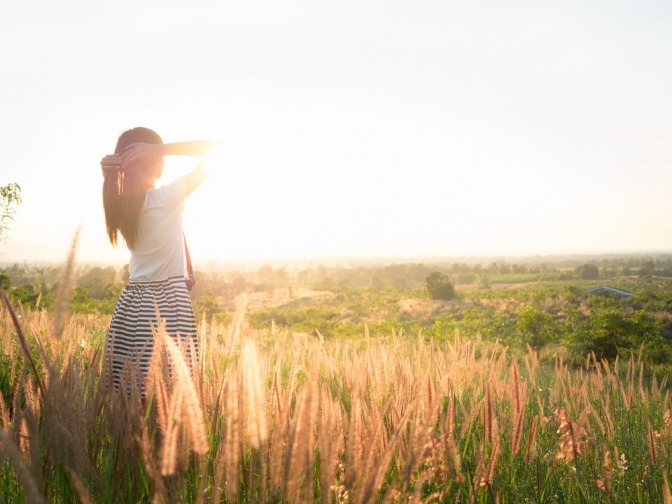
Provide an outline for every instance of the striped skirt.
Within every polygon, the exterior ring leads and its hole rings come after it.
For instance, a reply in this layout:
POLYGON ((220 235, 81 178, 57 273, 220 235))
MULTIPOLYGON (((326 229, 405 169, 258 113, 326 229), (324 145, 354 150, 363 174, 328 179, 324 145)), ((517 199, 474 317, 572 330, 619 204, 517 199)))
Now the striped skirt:
POLYGON ((158 316, 165 324, 166 332, 181 347, 187 347, 187 362, 191 367, 193 359, 197 359, 198 345, 195 319, 184 276, 159 281, 143 282, 129 282, 117 301, 107 335, 104 363, 104 379, 118 391, 123 381, 129 393, 131 389, 129 379, 135 381, 134 377, 141 378, 139 385, 141 396, 144 397, 145 383, 154 346, 154 335, 159 325, 158 316), (190 355, 192 347, 196 353, 195 357, 190 355))

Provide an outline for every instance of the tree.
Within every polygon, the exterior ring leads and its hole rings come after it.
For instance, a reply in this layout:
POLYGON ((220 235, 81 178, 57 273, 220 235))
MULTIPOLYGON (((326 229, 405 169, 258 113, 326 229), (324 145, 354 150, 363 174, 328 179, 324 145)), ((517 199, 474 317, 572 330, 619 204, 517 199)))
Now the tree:
POLYGON ((553 316, 529 305, 527 305, 520 310, 516 326, 517 331, 523 336, 523 342, 527 343, 537 351, 555 339, 555 332, 553 316))
POLYGON ((445 274, 435 271, 426 277, 426 287, 432 299, 445 300, 450 300, 456 298, 456 295, 454 287, 445 274))
POLYGON ((0 272, 0 289, 7 291, 11 288, 12 282, 11 283, 11 278, 3 272, 0 272))
POLYGON ((16 211, 16 206, 20 204, 22 200, 20 195, 21 189, 19 185, 15 183, 9 183, 8 185, 0 187, 0 242, 6 243, 8 233, 10 228, 10 224, 14 219, 14 215, 16 211))
POLYGON ((668 357, 664 343, 659 325, 650 315, 643 310, 639 310, 629 314, 617 301, 603 299, 590 304, 590 314, 583 324, 577 325, 576 330, 568 334, 569 346, 578 356, 584 357, 593 351, 598 360, 605 359, 612 361, 619 355, 627 356, 629 352, 636 351, 643 346, 646 354, 650 355, 653 360, 664 359, 668 357))
POLYGON ((599 270, 597 265, 593 264, 584 264, 576 269, 579 274, 581 279, 588 280, 595 279, 599 279, 599 270))

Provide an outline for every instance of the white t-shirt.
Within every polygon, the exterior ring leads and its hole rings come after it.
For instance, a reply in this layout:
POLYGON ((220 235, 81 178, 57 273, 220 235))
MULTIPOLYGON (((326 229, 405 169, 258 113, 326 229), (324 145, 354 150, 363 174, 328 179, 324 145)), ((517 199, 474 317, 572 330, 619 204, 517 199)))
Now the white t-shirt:
POLYGON ((184 178, 179 178, 170 184, 159 188, 151 188, 147 190, 145 200, 139 214, 138 235, 135 246, 131 250, 131 256, 129 270, 131 281, 151 281, 162 280, 172 277, 185 275, 185 263, 183 235, 182 216, 186 194, 186 187, 184 178))

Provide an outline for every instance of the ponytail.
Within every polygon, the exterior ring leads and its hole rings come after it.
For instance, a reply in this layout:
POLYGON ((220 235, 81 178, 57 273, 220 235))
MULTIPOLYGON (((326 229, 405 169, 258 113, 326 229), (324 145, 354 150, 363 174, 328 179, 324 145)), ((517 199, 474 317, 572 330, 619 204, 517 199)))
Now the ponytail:
MULTIPOLYGON (((138 231, 138 217, 145 199, 146 189, 143 183, 143 167, 135 166, 128 169, 112 170, 106 172, 103 187, 103 204, 105 213, 107 233, 111 244, 116 246, 118 242, 118 232, 122 235, 128 247, 132 249, 136 242, 138 231)), ((115 150, 115 154, 122 155, 129 144, 141 142, 155 144, 162 143, 161 137, 151 129, 138 127, 124 132, 120 135, 115 150)))
POLYGON ((111 244, 117 246, 117 238, 121 225, 121 214, 123 187, 123 172, 120 170, 106 172, 103 187, 103 203, 105 214, 107 233, 111 244))

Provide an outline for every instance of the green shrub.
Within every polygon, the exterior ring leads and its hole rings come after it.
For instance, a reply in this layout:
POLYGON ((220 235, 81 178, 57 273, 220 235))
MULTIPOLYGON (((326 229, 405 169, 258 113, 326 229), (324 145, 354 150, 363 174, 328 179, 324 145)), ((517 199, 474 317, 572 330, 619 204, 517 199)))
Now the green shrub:
POLYGON ((441 300, 450 300, 456 298, 456 293, 453 285, 449 280, 448 276, 437 271, 435 271, 426 277, 426 287, 432 299, 441 300))

